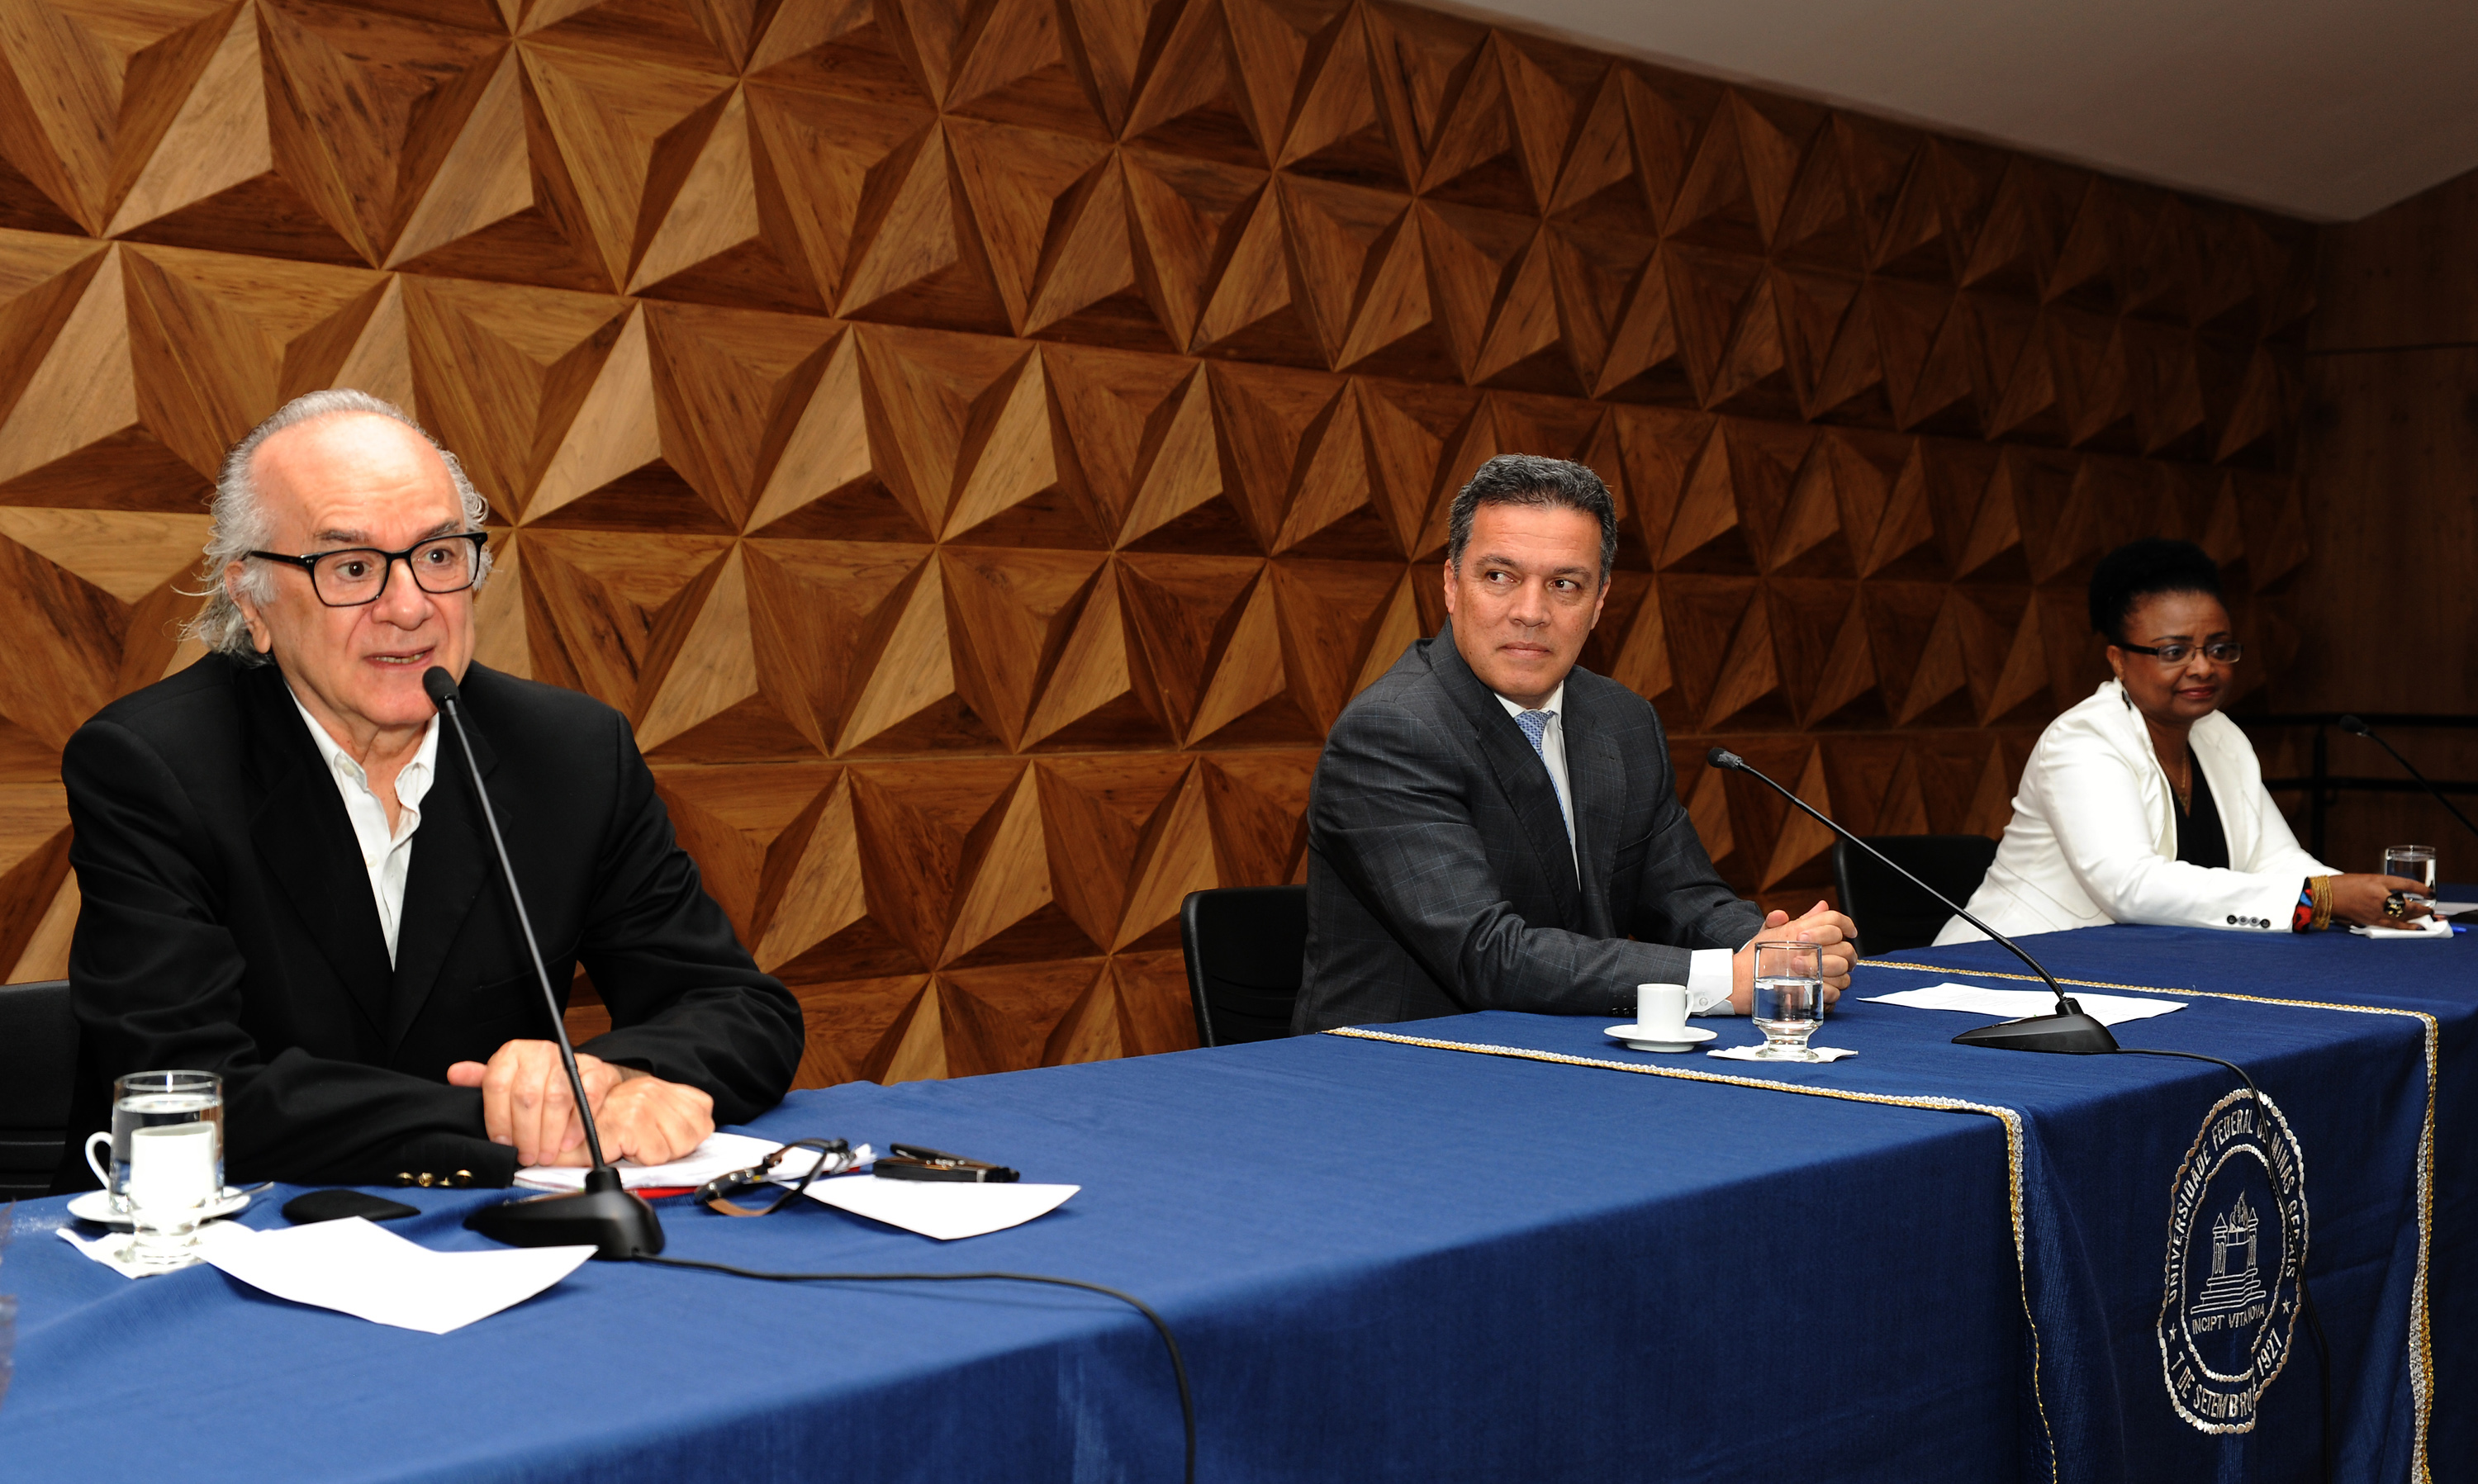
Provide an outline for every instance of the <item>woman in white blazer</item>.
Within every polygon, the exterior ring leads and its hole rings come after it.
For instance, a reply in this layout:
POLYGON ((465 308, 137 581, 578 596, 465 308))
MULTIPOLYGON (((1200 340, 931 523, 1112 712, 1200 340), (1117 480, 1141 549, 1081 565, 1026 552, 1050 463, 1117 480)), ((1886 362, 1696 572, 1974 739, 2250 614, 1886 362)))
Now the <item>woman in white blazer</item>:
MULTIPOLYGON (((2047 727, 2025 768, 2010 821, 1969 910, 2008 937, 2122 921, 2263 932, 2308 931, 2337 920, 2370 923, 2425 914, 2401 894, 2425 889, 2406 878, 2339 873, 2302 849, 2263 784, 2259 761, 2244 733, 2216 709, 2242 652, 2220 599, 2216 566, 2192 543, 2154 539, 2120 548, 2101 561, 2090 583, 2091 618, 2115 676, 2047 727)), ((1957 916, 1946 922, 1937 943, 1980 940, 1983 934, 1957 916)))

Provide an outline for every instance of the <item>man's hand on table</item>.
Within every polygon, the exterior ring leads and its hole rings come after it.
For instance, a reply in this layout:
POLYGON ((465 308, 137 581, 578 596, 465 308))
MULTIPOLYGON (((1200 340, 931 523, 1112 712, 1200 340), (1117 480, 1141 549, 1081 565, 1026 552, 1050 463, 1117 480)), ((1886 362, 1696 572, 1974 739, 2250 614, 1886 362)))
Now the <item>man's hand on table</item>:
MULTIPOLYGON (((592 1161, 556 1043, 520 1040, 505 1043, 486 1064, 468 1061, 453 1064, 446 1072, 449 1085, 482 1090, 486 1133, 493 1142, 515 1146, 520 1166, 589 1166, 592 1161)), ((630 1158, 642 1165, 665 1163, 692 1152, 714 1130, 711 1096, 700 1091, 579 1052, 576 1060, 607 1158, 630 1158)))
MULTIPOLYGON (((606 1095, 594 1111, 609 1158, 631 1158, 641 1165, 661 1164, 690 1155, 714 1131, 712 1096, 698 1089, 670 1082, 632 1069, 622 1069, 623 1080, 606 1095)), ((580 1149, 573 1163, 586 1163, 580 1149)))
POLYGON ((1817 943, 1822 949, 1822 966, 1825 978, 1825 1004, 1830 1007, 1849 985, 1853 966, 1859 955, 1854 922, 1820 900, 1805 915, 1793 920, 1785 911, 1774 910, 1766 915, 1762 929, 1732 957, 1733 988, 1730 1002, 1735 1014, 1748 1014, 1752 1005, 1756 943, 1792 941, 1817 943))

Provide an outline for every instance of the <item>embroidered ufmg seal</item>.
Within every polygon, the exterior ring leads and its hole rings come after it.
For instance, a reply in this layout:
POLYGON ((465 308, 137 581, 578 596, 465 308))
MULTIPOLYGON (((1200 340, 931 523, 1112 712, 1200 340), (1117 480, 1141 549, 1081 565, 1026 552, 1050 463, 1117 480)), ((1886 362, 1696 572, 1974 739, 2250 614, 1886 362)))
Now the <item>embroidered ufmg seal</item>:
POLYGON ((2158 1328, 2167 1391, 2178 1415, 2206 1433, 2243 1433, 2253 1429, 2261 1397, 2287 1363, 2293 1340, 2309 1232, 2301 1148, 2275 1102, 2241 1090, 2221 1099, 2207 1116, 2172 1187, 2163 1303, 2158 1328))

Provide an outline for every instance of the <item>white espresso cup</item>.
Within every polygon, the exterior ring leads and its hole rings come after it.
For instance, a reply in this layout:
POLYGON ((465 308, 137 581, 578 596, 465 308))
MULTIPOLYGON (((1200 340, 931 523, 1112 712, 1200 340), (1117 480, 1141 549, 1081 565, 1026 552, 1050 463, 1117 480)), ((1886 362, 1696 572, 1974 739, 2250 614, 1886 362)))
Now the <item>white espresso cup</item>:
POLYGON ((138 1129, 132 1133, 130 1171, 125 1189, 135 1212, 153 1210, 179 1212, 206 1206, 219 1194, 217 1175, 217 1128, 204 1120, 138 1129))
POLYGON ((114 1136, 110 1130, 98 1130, 88 1136, 85 1147, 85 1159, 105 1191, 112 1209, 115 1215, 126 1215, 127 1199, 113 1160, 114 1136))
POLYGON ((1677 1041, 1684 1036, 1687 1015, 1687 991, 1682 985, 1646 983, 1636 986, 1638 1028, 1647 1040, 1677 1041))
POLYGON ((139 1128, 131 1134, 129 1174, 124 1188, 133 1224, 133 1239, 118 1254, 125 1263, 151 1268, 181 1266, 192 1261, 205 1210, 220 1193, 217 1125, 200 1120, 139 1128))

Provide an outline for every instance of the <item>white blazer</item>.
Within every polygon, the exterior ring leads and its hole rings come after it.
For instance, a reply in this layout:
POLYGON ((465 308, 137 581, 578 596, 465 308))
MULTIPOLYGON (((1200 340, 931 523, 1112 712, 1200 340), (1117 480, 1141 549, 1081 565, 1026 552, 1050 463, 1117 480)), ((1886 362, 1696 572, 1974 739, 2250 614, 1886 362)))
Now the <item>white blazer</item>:
MULTIPOLYGON (((2262 782, 2260 764, 2241 728, 2215 711, 2191 727, 2188 743, 2215 802, 2229 849, 2230 868, 2207 868, 2178 861, 2173 798, 2143 720, 2112 678, 2047 727, 2029 761, 1994 862, 1968 904, 1970 911, 2009 937, 2116 922, 2287 932, 2305 878, 2334 871, 2302 849, 2262 782)), ((1936 941, 1939 944, 1981 940, 1984 935, 1958 917, 1949 919, 1936 941)))

